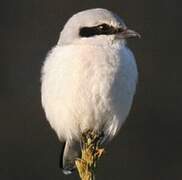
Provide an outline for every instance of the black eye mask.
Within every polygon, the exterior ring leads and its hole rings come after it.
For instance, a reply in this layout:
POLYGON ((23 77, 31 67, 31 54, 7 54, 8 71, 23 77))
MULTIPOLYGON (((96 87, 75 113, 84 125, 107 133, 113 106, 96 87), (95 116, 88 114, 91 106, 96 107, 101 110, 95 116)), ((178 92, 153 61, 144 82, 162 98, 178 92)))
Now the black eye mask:
POLYGON ((101 24, 101 25, 90 27, 82 27, 80 30, 79 35, 82 37, 91 37, 97 35, 110 35, 123 32, 125 30, 121 28, 115 28, 112 26, 105 24, 101 24))

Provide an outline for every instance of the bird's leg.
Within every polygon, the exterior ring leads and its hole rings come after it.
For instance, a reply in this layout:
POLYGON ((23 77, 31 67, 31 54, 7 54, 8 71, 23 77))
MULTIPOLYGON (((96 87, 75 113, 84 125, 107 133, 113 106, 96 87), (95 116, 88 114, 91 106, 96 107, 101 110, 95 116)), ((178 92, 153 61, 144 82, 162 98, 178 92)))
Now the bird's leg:
POLYGON ((103 137, 103 134, 99 134, 93 131, 89 130, 82 134, 81 142, 82 146, 81 153, 81 159, 77 159, 75 162, 75 163, 81 179, 84 180, 93 180, 94 178, 94 173, 96 166, 97 160, 103 155, 104 149, 99 147, 100 145, 100 143, 103 137))

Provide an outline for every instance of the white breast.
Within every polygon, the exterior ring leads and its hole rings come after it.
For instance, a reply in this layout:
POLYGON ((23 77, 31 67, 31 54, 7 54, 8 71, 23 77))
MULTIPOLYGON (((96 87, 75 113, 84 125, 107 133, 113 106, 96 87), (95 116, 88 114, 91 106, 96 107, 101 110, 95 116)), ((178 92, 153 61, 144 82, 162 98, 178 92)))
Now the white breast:
POLYGON ((72 139, 79 138, 80 133, 87 129, 102 130, 104 131, 106 135, 112 138, 118 131, 125 120, 130 109, 135 91, 137 76, 137 70, 134 57, 129 49, 120 46, 110 47, 106 47, 74 45, 69 46, 61 47, 55 47, 48 56, 43 67, 42 82, 42 103, 46 113, 47 118, 53 128, 56 132, 60 139, 72 139))

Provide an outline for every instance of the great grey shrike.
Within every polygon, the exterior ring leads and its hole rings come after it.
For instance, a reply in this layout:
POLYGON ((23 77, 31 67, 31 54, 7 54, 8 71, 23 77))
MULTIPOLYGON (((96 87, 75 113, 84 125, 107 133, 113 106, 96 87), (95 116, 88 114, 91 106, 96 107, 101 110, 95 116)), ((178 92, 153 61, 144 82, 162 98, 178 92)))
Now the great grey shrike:
POLYGON ((135 92, 137 80, 137 69, 134 56, 130 49, 126 45, 126 39, 132 37, 139 37, 140 35, 136 32, 127 28, 122 19, 110 11, 105 9, 98 8, 81 11, 71 17, 67 22, 62 30, 57 44, 48 54, 42 69, 42 75, 41 79, 42 83, 41 91, 42 97, 42 104, 49 122, 51 126, 57 134, 60 141, 64 142, 64 149, 62 159, 63 172, 68 175, 75 166, 74 161, 79 155, 79 145, 81 134, 88 129, 97 132, 102 132, 104 135, 104 142, 108 142, 117 134, 125 120, 130 110, 135 92))

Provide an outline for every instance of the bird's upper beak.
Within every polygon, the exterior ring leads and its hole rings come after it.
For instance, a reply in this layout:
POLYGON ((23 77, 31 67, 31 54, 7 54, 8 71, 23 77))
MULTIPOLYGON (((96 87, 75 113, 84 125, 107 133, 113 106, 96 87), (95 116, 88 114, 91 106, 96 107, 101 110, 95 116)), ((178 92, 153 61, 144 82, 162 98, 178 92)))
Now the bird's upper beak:
POLYGON ((127 28, 123 30, 121 30, 123 31, 118 33, 119 38, 125 39, 130 38, 141 38, 141 35, 135 31, 127 28))

